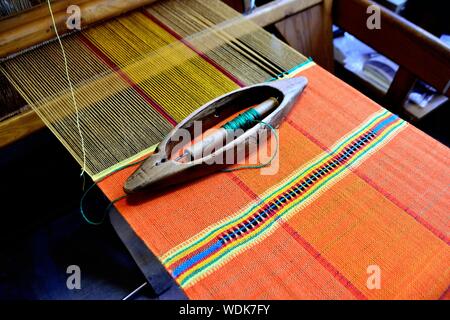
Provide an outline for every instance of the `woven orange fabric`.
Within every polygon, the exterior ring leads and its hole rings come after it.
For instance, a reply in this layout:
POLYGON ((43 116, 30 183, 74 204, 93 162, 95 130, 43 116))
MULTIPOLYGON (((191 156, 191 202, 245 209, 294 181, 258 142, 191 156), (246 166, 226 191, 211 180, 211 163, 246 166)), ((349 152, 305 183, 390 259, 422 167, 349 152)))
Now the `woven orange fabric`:
MULTIPOLYGON (((450 154, 447 148, 385 110, 317 65, 299 73, 308 78, 309 84, 293 111, 280 128, 280 146, 279 170, 276 175, 261 175, 259 170, 245 170, 232 173, 218 173, 137 202, 122 200, 115 205, 135 232, 158 257, 190 298, 255 299, 434 299, 447 298, 450 283, 449 216, 448 194, 450 154), (373 276, 371 268, 379 268, 380 288, 374 288, 369 284, 373 276)), ((121 195, 124 181, 134 169, 129 168, 102 181, 99 186, 111 200, 121 195)))

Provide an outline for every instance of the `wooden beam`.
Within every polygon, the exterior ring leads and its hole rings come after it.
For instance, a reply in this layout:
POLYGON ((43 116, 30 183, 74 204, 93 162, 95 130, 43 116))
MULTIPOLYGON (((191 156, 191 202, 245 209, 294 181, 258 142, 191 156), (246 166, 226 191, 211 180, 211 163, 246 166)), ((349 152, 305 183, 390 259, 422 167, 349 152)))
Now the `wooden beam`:
POLYGON ((245 12, 244 11, 244 9, 243 0, 222 0, 222 2, 223 2, 235 10, 241 13, 245 12))
POLYGON ((15 116, 0 123, 0 148, 4 147, 31 134, 46 126, 33 110, 29 110, 19 115, 15 116))
MULTIPOLYGON (((39 19, 44 18, 49 15, 48 5, 45 3, 40 5, 23 11, 7 17, 3 17, 0 21, 0 30, 4 31, 12 29, 27 24, 31 22, 39 19)), ((54 13, 58 13, 62 11, 66 12, 67 8, 71 5, 79 5, 84 2, 91 1, 89 0, 60 0, 52 2, 52 8, 54 13)))
MULTIPOLYGON (((0 59, 4 59, 13 54, 22 51, 46 41, 54 39, 55 33, 47 4, 45 3, 31 9, 22 13, 0 20, 0 59)), ((81 11, 81 15, 82 27, 85 28, 92 24, 117 16, 124 13, 152 3, 158 0, 60 0, 53 3, 53 7, 56 25, 61 36, 69 31, 65 22, 68 16, 66 9, 69 4, 75 4, 79 6, 81 11)), ((248 17, 250 19, 260 26, 266 26, 307 9, 322 2, 322 0, 276 0, 254 10, 248 17)))
MULTIPOLYGON (((49 12, 47 10, 47 14, 41 18, 34 20, 26 20, 25 24, 18 25, 14 28, 0 31, 0 58, 3 59, 13 54, 27 49, 33 46, 55 38, 56 34, 53 25, 49 12)), ((115 17, 127 12, 152 3, 157 0, 92 0, 78 4, 81 11, 81 23, 83 28, 98 22, 115 17)), ((60 35, 70 32, 66 24, 68 14, 63 10, 54 12, 56 26, 60 35)), ((45 3, 26 13, 31 15, 34 9, 41 13, 45 11, 45 3)), ((10 19, 6 19, 1 22, 7 25, 10 19)), ((19 19, 15 15, 12 19, 19 19)))
POLYGON ((407 100, 412 89, 417 80, 414 75, 404 68, 405 67, 400 66, 387 93, 385 97, 387 107, 390 106, 391 111, 399 115, 403 115, 404 111, 404 105, 407 100))
POLYGON ((320 3, 324 0, 275 0, 265 5, 258 7, 253 11, 246 16, 260 26, 264 27, 275 23, 305 10, 320 3))

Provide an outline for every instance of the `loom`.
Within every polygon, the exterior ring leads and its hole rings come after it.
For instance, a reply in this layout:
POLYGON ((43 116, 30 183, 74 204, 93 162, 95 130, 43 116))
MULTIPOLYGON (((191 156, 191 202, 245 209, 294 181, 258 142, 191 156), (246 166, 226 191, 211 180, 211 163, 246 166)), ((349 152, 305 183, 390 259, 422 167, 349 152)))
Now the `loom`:
MULTIPOLYGON (((78 106, 84 140, 84 150, 81 145, 76 123, 76 116, 65 76, 64 65, 59 44, 54 41, 29 51, 28 47, 38 45, 37 41, 50 41, 52 27, 48 17, 39 18, 19 28, 6 29, 0 36, 2 47, 0 55, 4 61, 1 68, 7 78, 80 164, 86 163, 86 172, 95 180, 100 179, 119 166, 131 162, 141 155, 149 152, 173 126, 201 105, 218 96, 244 85, 250 85, 266 81, 293 68, 307 59, 253 23, 219 1, 168 1, 151 5, 85 30, 66 35, 62 40, 67 57, 78 106)), ((83 24, 90 24, 153 2, 149 1, 79 1, 83 24)), ((57 28, 62 34, 65 30, 65 11, 54 14, 57 28)), ((44 14, 45 8, 41 6, 37 14, 44 14)), ((32 18, 24 17, 25 22, 32 18)))
MULTIPOLYGON (((0 21, 0 71, 114 204, 109 219, 158 295, 175 285, 190 299, 448 299, 450 282, 448 210, 449 152, 447 148, 361 94, 261 28, 266 20, 277 21, 277 14, 265 11, 242 16, 220 1, 182 0, 157 1, 145 0, 63 0, 52 2, 55 23, 66 55, 73 92, 69 87, 62 50, 45 3, 29 11, 0 21), (219 96, 246 86, 292 77, 307 77, 308 88, 279 129, 279 165, 275 174, 263 175, 257 170, 217 173, 155 196, 141 196, 130 201, 124 197, 123 185, 141 160, 151 154, 166 134, 196 109, 219 96), (82 15, 82 30, 67 30, 65 9, 69 3, 78 5, 82 15), (381 288, 371 282, 373 266, 381 270, 381 288), (160 263, 158 270, 148 269, 147 258, 153 254, 160 263), (130 233, 139 240, 146 251, 129 243, 130 233)), ((104 218, 94 217, 90 224, 99 224, 104 218)), ((292 5, 300 1, 276 1, 292 5)), ((312 5, 318 1, 308 0, 303 4, 312 5)))

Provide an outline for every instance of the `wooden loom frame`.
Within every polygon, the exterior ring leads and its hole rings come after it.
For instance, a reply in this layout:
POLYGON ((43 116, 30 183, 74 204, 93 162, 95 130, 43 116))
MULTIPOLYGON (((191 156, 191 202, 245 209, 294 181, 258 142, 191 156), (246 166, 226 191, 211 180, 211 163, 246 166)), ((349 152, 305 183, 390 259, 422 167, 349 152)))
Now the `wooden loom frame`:
MULTIPOLYGON (((262 28, 273 25, 291 46, 308 56, 316 56, 316 61, 327 69, 332 70, 331 13, 331 0, 275 0, 265 5, 257 8, 246 16, 262 28), (299 23, 302 27, 302 32, 290 32, 291 28, 298 31, 295 25, 299 23)), ((0 45, 6 45, 0 52, 2 57, 48 40, 54 38, 54 31, 47 13, 47 6, 42 5, 6 19, 0 20, 0 29, 5 30, 0 33, 0 45), (31 31, 36 25, 40 26, 37 31, 31 31)), ((26 137, 46 126, 32 109, 0 122, 0 148, 4 147, 26 137)), ((157 0, 123 0, 119 1, 113 0, 111 5, 102 14, 94 13, 85 17, 82 23, 88 25, 98 22, 151 3, 157 0)), ((55 20, 62 33, 67 32, 64 21, 66 17, 65 9, 70 1, 62 0, 54 4, 55 20)), ((87 12, 96 12, 104 0, 71 0, 70 3, 79 3, 80 7, 87 12)))

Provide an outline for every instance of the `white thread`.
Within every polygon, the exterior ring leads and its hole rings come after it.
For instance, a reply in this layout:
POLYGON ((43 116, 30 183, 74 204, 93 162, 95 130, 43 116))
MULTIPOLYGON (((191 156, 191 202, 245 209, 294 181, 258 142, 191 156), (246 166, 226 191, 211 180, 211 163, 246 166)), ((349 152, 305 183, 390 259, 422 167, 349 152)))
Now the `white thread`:
POLYGON ((65 52, 60 36, 57 29, 56 23, 52 9, 51 5, 50 0, 47 0, 48 5, 55 33, 61 48, 65 66, 65 71, 71 94, 72 100, 74 105, 76 116, 76 123, 78 130, 80 138, 82 152, 83 156, 82 165, 82 170, 80 176, 84 175, 86 168, 86 154, 83 135, 82 133, 80 121, 80 117, 76 99, 75 94, 72 83, 69 73, 68 61, 65 52))

